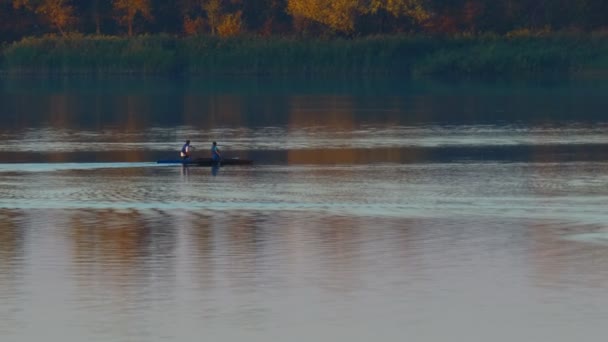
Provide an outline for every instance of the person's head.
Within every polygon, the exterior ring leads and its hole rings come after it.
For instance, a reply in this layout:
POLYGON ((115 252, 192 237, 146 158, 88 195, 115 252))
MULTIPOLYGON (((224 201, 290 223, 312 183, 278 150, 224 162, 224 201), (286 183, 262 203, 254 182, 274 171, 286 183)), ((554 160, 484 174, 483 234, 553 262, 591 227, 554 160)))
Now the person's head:
POLYGON ((216 141, 213 141, 213 146, 216 146, 217 145, 216 141))
POLYGON ((190 144, 190 140, 188 140, 187 139, 186 144, 190 144))

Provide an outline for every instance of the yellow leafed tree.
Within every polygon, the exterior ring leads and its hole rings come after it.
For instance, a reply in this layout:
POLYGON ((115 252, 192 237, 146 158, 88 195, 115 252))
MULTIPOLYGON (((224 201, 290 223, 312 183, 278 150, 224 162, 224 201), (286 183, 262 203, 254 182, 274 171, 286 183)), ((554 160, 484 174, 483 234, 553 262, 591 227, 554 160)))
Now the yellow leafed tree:
POLYGON ((217 28, 217 35, 224 37, 237 35, 241 33, 242 27, 242 12, 238 11, 240 12, 235 13, 231 13, 223 16, 221 21, 217 28))
POLYGON ((368 13, 375 13, 381 10, 385 11, 396 17, 408 17, 417 22, 423 22, 431 17, 431 12, 425 7, 425 0, 368 0, 368 1, 363 10, 368 13))
POLYGON ((36 12, 42 14, 48 19, 50 23, 58 29, 61 34, 65 36, 65 28, 74 22, 74 8, 70 5, 64 0, 46 0, 37 8, 36 12))
POLYGON ((357 16, 364 14, 375 14, 381 10, 385 11, 396 17, 408 17, 417 22, 422 22, 430 18, 431 14, 429 10, 425 8, 425 0, 314 0, 288 0, 288 12, 295 17, 304 18, 324 25, 338 32, 348 33, 354 31, 354 24, 357 16))
POLYGON ((354 22, 357 12, 359 12, 360 0, 288 0, 288 12, 295 17, 304 18, 324 25, 336 31, 348 33, 354 31, 354 22))
POLYGON ((212 34, 216 34, 217 29, 221 22, 222 12, 222 0, 201 0, 201 8, 205 11, 210 28, 212 34))
POLYGON ((201 0, 201 7, 206 14, 208 25, 213 35, 218 35, 223 37, 236 35, 242 32, 242 11, 238 11, 231 13, 226 13, 226 6, 231 4, 225 4, 223 0, 201 0))

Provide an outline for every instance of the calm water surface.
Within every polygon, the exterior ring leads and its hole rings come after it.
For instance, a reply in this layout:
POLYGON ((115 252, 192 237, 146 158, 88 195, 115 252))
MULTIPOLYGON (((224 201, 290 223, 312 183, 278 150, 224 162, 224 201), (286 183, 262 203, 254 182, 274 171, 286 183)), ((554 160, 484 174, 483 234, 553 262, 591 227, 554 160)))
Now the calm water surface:
POLYGON ((214 82, 162 80, 7 79, 0 81, 0 337, 2 341, 281 341, 564 341, 600 339, 606 335, 608 315, 608 96, 608 83, 493 84, 374 81, 336 81, 218 80, 214 82), (255 166, 212 169, 154 164, 156 159, 174 157, 185 139, 191 139, 199 156, 207 156, 211 140, 217 140, 226 156, 255 159, 255 166))

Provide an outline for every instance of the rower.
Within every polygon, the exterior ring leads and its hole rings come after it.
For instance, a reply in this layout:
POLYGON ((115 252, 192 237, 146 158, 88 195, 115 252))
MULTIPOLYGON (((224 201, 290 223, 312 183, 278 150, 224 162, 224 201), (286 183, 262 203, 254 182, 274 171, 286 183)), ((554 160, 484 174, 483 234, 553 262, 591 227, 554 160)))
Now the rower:
POLYGON ((191 146, 190 145, 190 140, 187 140, 185 144, 183 146, 180 151, 180 157, 183 159, 189 159, 191 156, 192 151, 193 147, 191 146))
POLYGON ((213 141, 211 150, 212 158, 214 162, 219 162, 221 159, 221 155, 218 147, 216 142, 214 141, 213 141))

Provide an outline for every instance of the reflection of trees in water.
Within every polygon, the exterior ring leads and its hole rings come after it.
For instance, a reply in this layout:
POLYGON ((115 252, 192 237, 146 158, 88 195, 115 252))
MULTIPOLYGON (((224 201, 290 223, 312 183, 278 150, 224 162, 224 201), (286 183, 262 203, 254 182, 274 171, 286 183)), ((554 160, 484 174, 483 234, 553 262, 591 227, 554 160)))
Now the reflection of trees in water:
POLYGON ((22 276, 23 270, 25 232, 27 228, 20 224, 21 214, 17 212, 5 210, 0 210, 0 309, 0 335, 8 331, 22 328, 17 325, 17 313, 18 303, 22 296, 19 292, 23 284, 22 276))
POLYGON ((215 258, 214 254, 218 252, 214 242, 214 234, 210 216, 202 215, 195 215, 186 221, 181 223, 180 225, 187 235, 188 247, 187 253, 192 260, 192 272, 195 284, 200 286, 199 290, 203 292, 214 287, 216 274, 215 273, 215 258))
MULTIPOLYGON (((176 233, 172 227, 171 219, 162 212, 148 214, 135 210, 122 211, 112 210, 82 210, 73 212, 70 218, 70 237, 74 244, 74 261, 79 264, 84 265, 92 263, 107 269, 109 275, 120 277, 127 277, 137 276, 139 271, 151 269, 144 265, 149 262, 163 262, 167 259, 154 260, 158 257, 165 257, 171 260, 175 247, 176 233)), ((134 282, 127 280, 123 282, 119 280, 111 283, 120 284, 129 284, 134 282)))
POLYGON ((605 87, 580 84, 559 85, 461 82, 407 82, 392 79, 358 80, 295 80, 243 78, 227 79, 160 80, 133 78, 100 80, 50 78, 46 80, 13 79, 4 81, 7 97, 0 93, 0 105, 10 122, 3 121, 13 128, 36 127, 51 120, 54 107, 56 113, 64 112, 69 121, 62 124, 61 128, 93 130, 111 127, 121 127, 127 119, 128 102, 136 106, 138 119, 149 127, 189 125, 198 128, 238 126, 283 126, 288 124, 288 116, 295 102, 301 108, 317 107, 320 111, 307 113, 315 120, 321 120, 334 109, 357 109, 351 113, 356 122, 412 124, 429 123, 493 123, 500 121, 531 122, 541 120, 577 119, 603 121, 606 104, 605 87))
POLYGON ((3 262, 0 262, 0 267, 12 268, 14 262, 21 260, 23 256, 23 244, 25 228, 20 226, 19 224, 21 216, 18 212, 7 210, 0 210, 0 258, 3 262))
POLYGON ((411 150, 407 151, 397 148, 357 148, 347 147, 349 139, 359 140, 360 136, 354 136, 355 131, 367 128, 360 126, 368 121, 376 122, 380 119, 381 127, 388 127, 401 121, 403 102, 387 97, 387 102, 378 107, 378 103, 353 96, 341 95, 337 96, 290 96, 288 135, 295 134, 300 130, 313 130, 311 139, 315 139, 314 130, 318 132, 328 139, 340 138, 344 140, 345 148, 310 148, 292 149, 287 152, 287 161, 292 164, 346 164, 380 162, 402 162, 406 160, 416 160, 424 150, 411 150), (380 112, 367 112, 367 108, 372 108, 380 112))
MULTIPOLYGON (((134 141, 130 134, 139 134, 145 131, 149 124, 149 119, 146 118, 146 113, 149 113, 150 109, 150 105, 146 97, 134 95, 128 95, 123 99, 119 109, 126 112, 124 116, 125 119, 117 129, 127 134, 118 134, 114 135, 114 142, 134 143, 139 141, 134 141)), ((145 160, 144 154, 142 150, 136 148, 133 148, 122 151, 113 152, 121 156, 112 156, 117 160, 138 161, 145 160)))
POLYGON ((101 328, 109 328, 126 332, 136 330, 138 320, 132 315, 141 314, 138 309, 156 298, 163 298, 169 295, 174 287, 175 270, 174 265, 176 242, 176 232, 170 219, 163 213, 144 213, 133 210, 126 211, 108 210, 73 211, 70 216, 68 235, 72 245, 73 276, 78 286, 78 301, 98 308, 91 315, 97 315, 102 311, 115 318, 109 322, 110 326, 101 328))
MULTIPOLYGON (((174 312, 181 300, 187 299, 194 318, 226 313, 241 323, 256 325, 264 316, 264 311, 283 301, 287 301, 303 287, 329 295, 342 294, 347 296, 366 285, 365 273, 373 264, 373 255, 383 243, 401 244, 401 226, 398 222, 393 225, 367 218, 328 216, 321 213, 273 212, 200 212, 176 209, 171 211, 155 210, 72 210, 52 211, 37 220, 43 222, 53 241, 68 241, 68 251, 50 250, 56 260, 62 260, 66 252, 69 257, 65 286, 75 285, 73 299, 79 308, 92 308, 78 311, 84 322, 96 322, 98 331, 110 331, 128 336, 146 325, 149 307, 151 314, 174 312), (384 228, 380 231, 373 229, 374 223, 384 228), (97 319, 100 315, 106 318, 102 323, 97 319)), ((8 253, 0 254, 4 266, 5 257, 22 253, 13 246, 22 246, 17 218, 12 226, 2 221, 0 246, 8 253)), ((392 266, 391 272, 400 270, 403 255, 393 255, 382 259, 392 266)), ((390 251, 396 248, 386 245, 390 251)))
POLYGON ((318 240, 322 244, 319 248, 321 260, 320 261, 320 268, 323 275, 320 279, 322 288, 347 295, 351 291, 361 285, 358 273, 361 268, 361 242, 360 237, 361 229, 365 228, 360 226, 356 218, 343 216, 345 217, 332 217, 324 220, 323 224, 317 227, 318 240))
MULTIPOLYGON (((207 96, 201 99, 191 96, 184 96, 184 100, 185 104, 182 116, 183 120, 183 124, 195 127, 204 127, 210 129, 222 127, 242 127, 244 123, 243 117, 245 102, 243 96, 227 95, 215 95, 211 96, 207 96)), ((215 137, 217 141, 222 137, 215 137)))
POLYGON ((401 219, 389 219, 362 217, 348 215, 342 216, 307 213, 291 213, 282 217, 287 226, 280 230, 286 230, 288 234, 285 239, 289 248, 286 252, 291 256, 284 259, 289 265, 289 273, 291 279, 287 278, 287 283, 300 283, 321 290, 321 294, 327 295, 334 300, 336 295, 348 297, 359 291, 364 291, 374 277, 400 277, 406 272, 417 267, 414 262, 417 258, 416 252, 424 252, 413 244, 416 237, 411 234, 410 223, 401 219))
MULTIPOLYGON (((73 261, 84 268, 78 270, 84 272, 92 278, 99 274, 93 270, 100 267, 104 272, 104 277, 113 278, 118 278, 107 283, 119 285, 134 283, 128 278, 137 276, 144 268, 142 264, 148 255, 147 243, 149 242, 150 229, 145 224, 141 215, 136 212, 129 212, 123 213, 112 210, 93 211, 87 210, 73 212, 70 218, 70 227, 69 236, 73 244, 73 261), (95 267, 88 267, 95 264, 95 267)), ((81 280, 92 280, 88 276, 81 280)))
MULTIPOLYGON (((290 101, 289 124, 288 131, 296 131, 303 128, 316 128, 323 131, 338 132, 351 131, 355 128, 355 124, 353 116, 354 106, 352 97, 347 96, 332 96, 326 97, 322 103, 318 103, 318 97, 300 96, 291 96, 290 101)), ((324 149, 320 149, 311 154, 297 150, 288 152, 288 163, 304 162, 317 163, 330 163, 335 162, 337 155, 342 162, 354 162, 356 158, 355 150, 349 149, 341 149, 337 152, 324 149)))
MULTIPOLYGON (((49 97, 48 107, 50 120, 49 123, 51 127, 62 129, 67 128, 71 120, 72 113, 72 104, 70 100, 70 97, 64 94, 54 94, 49 97)), ((49 153, 48 158, 48 162, 63 162, 67 161, 66 155, 62 153, 49 153)))
POLYGON ((258 234, 262 231, 256 222, 255 217, 247 215, 238 215, 234 217, 224 217, 219 220, 214 220, 214 230, 221 233, 223 240, 222 247, 226 250, 222 253, 225 257, 226 267, 225 271, 229 281, 229 286, 235 289, 255 288, 257 276, 257 263, 261 257, 258 242, 260 241, 258 234))

